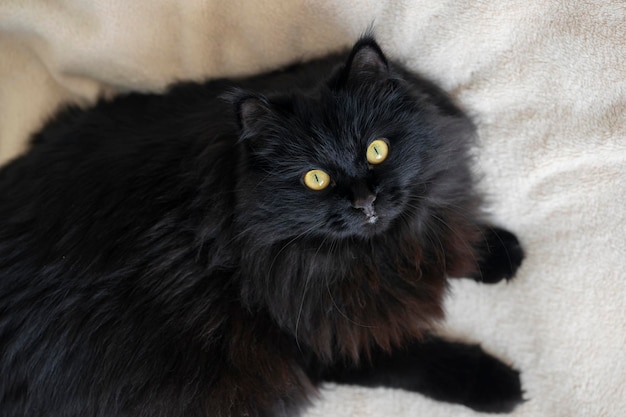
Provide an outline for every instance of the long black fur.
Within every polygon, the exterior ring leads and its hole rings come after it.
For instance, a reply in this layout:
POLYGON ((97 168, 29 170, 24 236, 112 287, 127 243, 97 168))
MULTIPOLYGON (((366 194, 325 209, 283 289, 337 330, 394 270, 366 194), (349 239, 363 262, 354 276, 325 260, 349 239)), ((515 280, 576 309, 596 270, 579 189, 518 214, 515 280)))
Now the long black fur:
POLYGON ((481 198, 474 190, 469 152, 475 133, 471 122, 438 88, 385 57, 373 38, 365 37, 348 54, 339 54, 250 78, 181 84, 164 94, 127 94, 86 109, 70 108, 61 113, 34 137, 32 149, 0 170, 0 414, 5 417, 135 416, 294 416, 314 395, 316 386, 325 380, 403 388, 486 411, 508 411, 522 400, 518 373, 476 347, 446 342, 429 334, 433 324, 441 319, 447 277, 466 276, 492 283, 513 276, 524 254, 512 233, 488 226, 481 211, 481 198), (364 157, 369 142, 382 137, 389 143, 389 156, 382 164, 371 166, 364 157), (331 175, 332 186, 320 191, 309 190, 301 180, 309 169, 323 169, 331 175), (358 192, 373 195, 377 220, 371 223, 354 203, 358 192))

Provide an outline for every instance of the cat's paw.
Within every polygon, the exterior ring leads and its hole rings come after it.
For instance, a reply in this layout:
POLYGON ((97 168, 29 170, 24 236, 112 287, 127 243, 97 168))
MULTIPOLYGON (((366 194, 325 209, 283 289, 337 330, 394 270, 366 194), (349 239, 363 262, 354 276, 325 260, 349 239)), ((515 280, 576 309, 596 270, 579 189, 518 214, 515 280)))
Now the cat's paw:
POLYGON ((518 405, 524 402, 523 393, 521 386, 520 375, 518 371, 502 362, 496 358, 484 353, 480 359, 475 375, 475 381, 471 386, 468 395, 463 403, 467 406, 477 411, 493 413, 501 413, 510 412, 518 405))
POLYGON ((496 283, 504 279, 508 281, 513 278, 524 258, 524 251, 517 237, 512 233, 506 230, 494 227, 484 229, 484 238, 481 250, 483 258, 479 265, 479 272, 472 277, 477 281, 487 283, 496 283))

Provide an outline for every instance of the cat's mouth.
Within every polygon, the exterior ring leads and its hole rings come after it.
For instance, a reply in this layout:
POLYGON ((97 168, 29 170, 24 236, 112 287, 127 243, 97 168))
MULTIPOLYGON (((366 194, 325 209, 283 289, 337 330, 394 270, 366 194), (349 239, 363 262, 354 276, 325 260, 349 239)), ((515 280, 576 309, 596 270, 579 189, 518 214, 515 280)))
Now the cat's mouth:
POLYGON ((368 238, 382 233, 387 230, 388 222, 386 218, 373 209, 371 212, 361 214, 359 219, 357 220, 359 224, 357 226, 358 234, 368 238))
POLYGON ((376 202, 369 207, 365 209, 354 210, 352 214, 352 231, 356 234, 368 238, 385 233, 402 213, 402 205, 390 203, 386 200, 378 198, 376 202))
POLYGON ((360 199, 355 199, 351 201, 350 207, 346 207, 346 211, 342 213, 338 213, 328 218, 328 231, 332 232, 337 238, 348 238, 357 237, 369 239, 378 235, 385 233, 399 213, 399 206, 392 204, 390 205, 388 201, 380 196, 372 194, 360 199))
POLYGON ((371 205, 362 209, 363 213, 365 216, 365 222, 369 224, 374 224, 378 221, 379 217, 376 212, 375 208, 371 205))
POLYGON ((378 219, 378 216, 374 213, 372 214, 367 216, 366 222, 370 224, 374 224, 377 223, 378 219))
POLYGON ((354 212, 347 218, 336 222, 332 222, 329 226, 334 235, 339 238, 346 238, 359 237, 368 239, 385 232, 388 228, 389 224, 389 219, 374 210, 371 212, 366 214, 361 212, 354 212))

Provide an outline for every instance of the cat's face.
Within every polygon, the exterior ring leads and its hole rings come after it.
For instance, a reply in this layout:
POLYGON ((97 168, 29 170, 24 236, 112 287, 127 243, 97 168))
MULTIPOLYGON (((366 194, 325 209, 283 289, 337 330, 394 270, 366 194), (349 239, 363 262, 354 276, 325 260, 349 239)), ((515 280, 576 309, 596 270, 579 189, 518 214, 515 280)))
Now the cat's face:
POLYGON ((240 108, 246 154, 241 183, 240 206, 263 232, 277 238, 312 236, 335 239, 354 237, 369 238, 384 232, 394 225, 400 225, 415 213, 424 189, 423 167, 431 152, 435 152, 434 139, 420 119, 420 112, 401 80, 391 79, 386 62, 378 49, 366 46, 359 51, 354 51, 346 67, 327 84, 310 93, 271 98, 253 97, 244 100, 240 108))

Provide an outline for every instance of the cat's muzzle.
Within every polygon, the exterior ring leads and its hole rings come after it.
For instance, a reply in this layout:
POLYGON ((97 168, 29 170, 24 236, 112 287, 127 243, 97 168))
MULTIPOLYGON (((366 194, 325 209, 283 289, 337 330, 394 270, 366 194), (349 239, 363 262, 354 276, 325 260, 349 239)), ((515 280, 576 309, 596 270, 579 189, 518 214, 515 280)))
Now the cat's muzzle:
POLYGON ((365 215, 367 219, 367 223, 374 224, 377 222, 378 218, 374 207, 374 203, 377 197, 373 194, 369 194, 362 198, 358 198, 353 201, 353 207, 362 211, 365 215))

